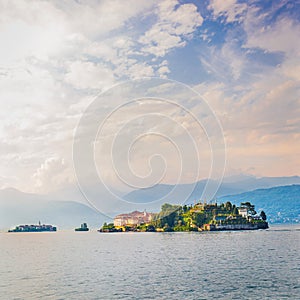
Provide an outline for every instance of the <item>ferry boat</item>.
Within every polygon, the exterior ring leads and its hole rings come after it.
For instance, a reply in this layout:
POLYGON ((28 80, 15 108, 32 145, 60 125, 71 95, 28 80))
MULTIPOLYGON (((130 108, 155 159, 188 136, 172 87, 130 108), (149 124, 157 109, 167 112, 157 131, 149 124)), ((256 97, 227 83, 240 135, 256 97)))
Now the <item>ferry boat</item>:
POLYGON ((55 232, 57 231, 57 227, 51 225, 41 224, 41 222, 38 223, 40 224, 28 225, 20 225, 15 227, 14 229, 8 230, 8 232, 55 232))

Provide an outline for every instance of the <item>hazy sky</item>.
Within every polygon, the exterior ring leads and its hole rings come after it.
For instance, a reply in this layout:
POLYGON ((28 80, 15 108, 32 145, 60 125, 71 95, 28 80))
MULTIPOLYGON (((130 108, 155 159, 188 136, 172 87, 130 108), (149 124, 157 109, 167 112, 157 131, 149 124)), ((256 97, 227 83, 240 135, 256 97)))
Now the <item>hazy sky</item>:
MULTIPOLYGON (((65 187, 75 181, 72 158, 73 134, 83 112, 100 92, 126 80, 152 76, 171 79, 189 85, 203 97, 222 124, 226 145, 226 174, 249 173, 258 176, 279 176, 300 175, 300 92, 300 14, 299 1, 261 0, 251 1, 219 0, 203 1, 151 0, 57 1, 0 0, 0 138, 0 156, 1 162, 0 187, 14 187, 24 191, 47 192, 65 187)), ((189 127, 194 139, 202 146, 204 172, 200 172, 199 178, 206 177, 207 167, 205 158, 208 153, 204 131, 196 133, 193 123, 183 111, 168 107, 166 103, 154 104, 145 102, 123 108, 107 122, 104 133, 109 136, 118 131, 119 146, 122 150, 127 143, 126 134, 140 128, 139 134, 153 132, 160 126, 165 134, 164 141, 169 138, 187 146, 189 142, 179 130, 189 127), (161 113, 165 119, 155 119, 155 113, 161 113), (125 129, 128 119, 132 120, 130 128, 125 129), (135 118, 143 113, 142 121, 135 118)), ((131 168, 142 177, 146 177, 150 169, 147 160, 158 152, 169 159, 169 170, 163 177, 162 182, 173 182, 178 179, 174 175, 181 167, 176 148, 165 143, 156 135, 146 136, 147 140, 141 137, 134 147, 131 168)), ((100 158, 99 166, 110 185, 114 186, 116 177, 106 159, 96 154, 96 160, 100 158)), ((186 167, 181 178, 182 183, 195 179, 194 160, 185 158, 182 162, 186 167)), ((194 113, 200 110, 195 101, 189 106, 189 98, 181 94, 180 105, 187 106, 194 113)), ((112 96, 106 105, 114 109, 119 102, 112 96)), ((173 99, 176 93, 171 87, 166 98, 173 99)), ((153 160, 153 170, 159 169, 163 164, 153 160)), ((132 90, 126 90, 126 96, 134 98, 136 93, 132 90)), ((98 142, 102 151, 107 145, 100 138, 98 142)), ((119 156, 119 170, 125 169, 119 156)))

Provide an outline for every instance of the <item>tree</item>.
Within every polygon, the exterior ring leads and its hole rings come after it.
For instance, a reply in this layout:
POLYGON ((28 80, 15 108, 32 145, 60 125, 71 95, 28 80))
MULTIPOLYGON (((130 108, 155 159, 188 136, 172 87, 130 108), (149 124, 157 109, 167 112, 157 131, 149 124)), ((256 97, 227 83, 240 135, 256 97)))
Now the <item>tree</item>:
POLYGON ((170 227, 174 227, 174 226, 180 218, 180 215, 182 211, 182 207, 179 205, 173 205, 166 203, 164 204, 163 204, 161 208, 161 212, 160 212, 155 216, 156 226, 161 227, 165 224, 166 224, 170 227))
POLYGON ((173 231, 172 227, 170 226, 166 223, 163 228, 165 232, 169 232, 173 231))
POLYGON ((231 211, 232 209, 232 205, 230 201, 228 201, 227 203, 226 201, 225 207, 227 211, 231 211))
POLYGON ((266 222, 267 217, 264 211, 261 211, 260 216, 264 222, 265 220, 266 222))
POLYGON ((186 213, 188 209, 186 204, 185 206, 184 204, 183 208, 183 212, 186 213))
POLYGON ((161 207, 161 211, 164 212, 171 212, 179 210, 182 207, 179 205, 173 205, 168 203, 164 203, 161 207))
POLYGON ((236 208, 238 207, 234 207, 233 210, 233 215, 238 215, 239 213, 238 209, 236 208))
POLYGON ((212 211, 212 215, 215 216, 217 216, 218 212, 218 210, 217 209, 213 209, 212 211))
POLYGON ((248 212, 248 214, 252 215, 256 215, 255 206, 253 205, 249 202, 243 202, 242 204, 241 202, 241 207, 247 208, 248 212))
POLYGON ((150 224, 150 225, 147 226, 146 231, 151 232, 155 232, 155 227, 154 226, 150 224))
POLYGON ((199 227, 203 226, 204 224, 208 222, 209 219, 208 219, 204 213, 196 213, 193 217, 194 221, 195 219, 195 224, 199 227))

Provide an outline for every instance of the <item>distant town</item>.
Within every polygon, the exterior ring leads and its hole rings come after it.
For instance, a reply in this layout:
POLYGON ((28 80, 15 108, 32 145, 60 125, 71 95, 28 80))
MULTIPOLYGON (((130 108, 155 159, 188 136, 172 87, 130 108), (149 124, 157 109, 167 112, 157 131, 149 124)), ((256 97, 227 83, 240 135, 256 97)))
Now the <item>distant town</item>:
POLYGON ((159 213, 153 213, 136 211, 129 213, 116 215, 113 223, 104 223, 99 232, 125 232, 129 231, 140 232, 160 232, 183 231, 210 231, 233 230, 243 230, 268 229, 267 216, 263 210, 258 215, 254 206, 249 202, 243 202, 239 207, 232 205, 229 201, 224 204, 216 204, 198 203, 194 205, 179 205, 163 204, 159 213))

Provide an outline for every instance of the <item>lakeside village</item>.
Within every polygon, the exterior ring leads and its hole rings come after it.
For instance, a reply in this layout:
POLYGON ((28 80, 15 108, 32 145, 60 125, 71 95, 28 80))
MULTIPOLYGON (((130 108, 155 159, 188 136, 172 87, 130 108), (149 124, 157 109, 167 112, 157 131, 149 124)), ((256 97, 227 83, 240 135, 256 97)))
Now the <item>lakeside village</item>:
POLYGON ((255 206, 248 202, 241 203, 240 207, 231 204, 231 202, 226 202, 219 205, 216 203, 213 204, 199 203, 189 206, 185 205, 181 206, 179 205, 163 204, 159 213, 152 213, 135 211, 131 213, 117 215, 114 219, 114 223, 104 223, 99 232, 125 232, 129 231, 138 232, 150 232, 195 231, 210 231, 233 230, 247 230, 268 229, 267 217, 264 211, 261 211, 259 216, 255 210, 255 206))

